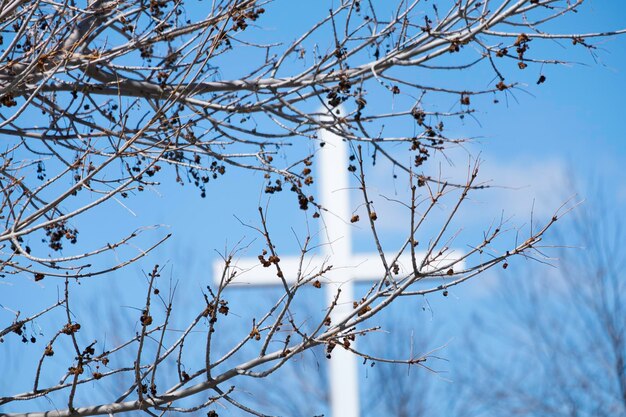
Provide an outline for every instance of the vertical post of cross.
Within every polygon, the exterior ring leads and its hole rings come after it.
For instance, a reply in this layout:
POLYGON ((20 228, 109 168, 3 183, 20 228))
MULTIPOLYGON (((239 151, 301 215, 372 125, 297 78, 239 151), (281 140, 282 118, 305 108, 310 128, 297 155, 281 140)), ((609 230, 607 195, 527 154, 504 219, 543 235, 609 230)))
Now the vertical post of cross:
MULTIPOLYGON (((317 179, 319 183, 319 201, 324 209, 321 214, 321 240, 325 257, 345 266, 352 258, 350 229, 349 178, 347 174, 348 163, 348 144, 343 138, 326 129, 321 129, 319 136, 322 146, 317 155, 318 163, 317 179)), ((329 365, 331 416, 336 417, 359 417, 358 369, 355 356, 347 350, 337 347, 332 352, 329 365)), ((354 291, 350 273, 333 267, 327 274, 326 297, 328 306, 332 305, 338 293, 337 303, 330 315, 332 323, 350 313, 354 299, 354 291)))

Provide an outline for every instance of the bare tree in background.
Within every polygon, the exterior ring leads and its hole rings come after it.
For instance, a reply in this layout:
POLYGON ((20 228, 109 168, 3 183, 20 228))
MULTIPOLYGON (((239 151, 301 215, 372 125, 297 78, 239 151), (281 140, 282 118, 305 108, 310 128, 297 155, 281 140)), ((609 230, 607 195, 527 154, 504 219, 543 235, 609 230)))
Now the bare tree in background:
POLYGON ((447 413, 451 408, 445 410, 441 405, 441 397, 451 401, 455 398, 451 395, 438 396, 441 383, 445 385, 446 394, 450 394, 453 388, 449 381, 445 381, 447 364, 444 359, 446 345, 433 345, 439 330, 438 326, 431 323, 424 323, 412 308, 404 308, 392 310, 381 319, 381 327, 387 330, 383 333, 371 336, 363 340, 364 349, 376 352, 384 352, 384 358, 371 357, 365 362, 367 383, 363 385, 362 390, 368 392, 362 396, 366 398, 363 409, 363 416, 393 415, 399 417, 422 417, 438 415, 460 415, 457 413, 447 413), (424 359, 411 364, 393 364, 393 358, 405 358, 424 359), (375 346, 381 343, 385 348, 375 346), (396 318, 403 317, 401 321, 396 318))
MULTIPOLYGON (((260 29, 274 15, 273 24, 299 17, 297 7, 291 10, 270 1, 72 1, 14 0, 1 2, 0 127, 3 143, 0 183, 4 230, 0 233, 3 281, 58 279, 63 288, 56 302, 26 314, 18 305, 2 304, 16 316, 0 330, 4 343, 33 342, 28 329, 52 321, 40 330, 36 370, 29 391, 0 393, 0 404, 10 416, 11 406, 30 410, 32 417, 109 414, 141 410, 151 413, 195 411, 226 401, 250 413, 262 415, 244 404, 237 392, 238 381, 245 377, 263 379, 311 347, 323 346, 328 356, 377 326, 374 316, 399 297, 443 292, 514 256, 536 254, 544 233, 562 213, 519 239, 502 224, 492 226, 473 242, 457 242, 454 222, 467 195, 485 187, 477 179, 478 166, 471 166, 464 181, 452 182, 427 162, 464 143, 464 138, 448 137, 444 127, 474 112, 474 107, 511 94, 526 67, 561 63, 558 57, 534 55, 532 46, 545 40, 565 40, 594 53, 593 38, 624 32, 554 34, 541 30, 554 20, 564 18, 581 8, 583 1, 550 0, 448 1, 398 1, 375 5, 370 1, 341 0, 300 33, 267 34, 260 29), (229 302, 223 290, 233 281, 232 267, 225 270, 220 285, 207 287, 196 305, 177 310, 173 290, 162 291, 162 267, 156 266, 146 274, 146 292, 135 300, 142 305, 125 341, 111 346, 84 336, 99 329, 73 313, 74 297, 85 278, 108 279, 114 271, 139 260, 170 235, 151 236, 146 246, 142 228, 95 247, 82 246, 80 224, 99 221, 98 213, 164 181, 194 182, 202 197, 211 197, 211 183, 224 175, 248 176, 261 171, 267 178, 266 193, 293 193, 297 209, 316 219, 323 210, 310 191, 314 179, 310 170, 319 128, 344 136, 354 151, 352 163, 336 169, 355 173, 373 243, 378 249, 385 272, 374 286, 354 300, 354 313, 335 323, 327 320, 335 304, 320 306, 321 318, 306 328, 291 313, 305 286, 321 286, 332 263, 322 263, 314 272, 301 270, 290 285, 283 277, 279 247, 274 245, 265 210, 260 208, 258 231, 267 248, 258 256, 262 266, 275 269, 283 290, 261 315, 249 311, 250 328, 228 349, 213 350, 215 339, 228 332, 229 302), (392 251, 413 254, 409 271, 398 270, 395 256, 386 256, 378 237, 377 217, 367 185, 369 171, 363 148, 393 165, 411 187, 411 196, 403 204, 410 216, 403 243, 392 251), (126 382, 114 384, 119 393, 100 404, 81 403, 81 389, 119 377, 126 382), (463 258, 443 263, 453 244, 469 248, 463 258), (187 326, 171 330, 169 321, 175 313, 181 314, 187 326), (476 71, 466 84, 454 78, 459 71, 476 71), (438 230, 426 239, 416 237, 426 226, 438 230), (416 288, 415 282, 434 277, 433 286, 416 288), (439 101, 454 104, 450 112, 437 111, 439 101), (346 113, 322 117, 342 103, 346 113), (443 219, 430 214, 439 205, 447 210, 443 219), (132 351, 132 361, 118 361, 124 351, 132 351), (254 346, 255 355, 243 355, 243 346, 254 346), (436 82, 438 72, 455 81, 436 82), (201 353, 188 354, 190 346, 202 346, 201 353), (386 134, 391 125, 402 134, 386 134), (419 248, 426 256, 414 256, 419 248)), ((310 258, 314 246, 306 235, 300 248, 302 265, 310 258)), ((229 267, 237 253, 223 254, 229 267)), ((107 302, 106 293, 90 303, 107 302)), ((544 83, 543 72, 531 82, 544 83)), ((417 357, 397 362, 414 363, 417 357)))
POLYGON ((626 416, 626 251, 624 247, 626 237, 621 214, 623 206, 616 205, 609 195, 599 193, 563 223, 572 227, 566 238, 575 247, 561 250, 557 269, 550 272, 535 266, 507 280, 505 293, 509 314, 499 320, 483 320, 483 347, 472 353, 474 360, 473 374, 467 377, 473 382, 468 404, 473 404, 472 416, 502 414, 520 416, 626 416), (503 355, 494 354, 489 346, 501 346, 503 355))

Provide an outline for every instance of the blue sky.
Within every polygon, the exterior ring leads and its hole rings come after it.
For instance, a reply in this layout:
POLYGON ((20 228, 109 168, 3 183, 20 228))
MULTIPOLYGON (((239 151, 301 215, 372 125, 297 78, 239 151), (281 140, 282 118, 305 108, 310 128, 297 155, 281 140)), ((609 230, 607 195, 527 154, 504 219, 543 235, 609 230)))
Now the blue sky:
MULTIPOLYGON (((468 118, 451 128, 455 134, 476 138, 468 149, 482 160, 481 179, 501 187, 481 192, 469 201, 460 223, 465 236, 475 236, 503 211, 518 224, 528 223, 533 206, 537 217, 546 218, 567 198, 577 193, 576 202, 593 197, 598 186, 607 190, 611 205, 626 208, 626 126, 623 109, 626 102, 626 36, 598 41, 596 62, 584 48, 562 48, 556 44, 544 48, 579 64, 545 67, 540 71, 548 78, 544 84, 537 86, 538 69, 531 66, 520 76, 526 85, 514 90, 497 104, 489 103, 479 107, 475 120, 468 118)), ((239 241, 253 242, 248 255, 256 257, 260 237, 242 223, 258 224, 257 206, 269 201, 262 192, 265 182, 261 174, 231 173, 209 184, 207 199, 201 199, 197 190, 188 184, 183 187, 165 179, 164 186, 127 201, 100 209, 99 220, 85 223, 80 230, 85 242, 96 243, 92 236, 115 236, 139 226, 161 225, 139 244, 145 245, 166 233, 173 233, 172 237, 152 254, 126 269, 102 279, 86 280, 77 290, 87 301, 111 285, 118 288, 108 307, 133 317, 133 308, 140 307, 145 279, 142 271, 149 271, 155 262, 168 265, 167 275, 179 283, 179 298, 183 304, 199 296, 199 289, 211 281, 211 265, 226 248, 232 249, 239 241)), ((421 340, 416 349, 425 352, 446 344, 442 356, 462 347, 456 343, 471 325, 471 314, 500 307, 496 295, 502 272, 497 271, 453 289, 445 300, 438 293, 428 298, 403 303, 395 313, 415 312, 415 328, 438 329, 432 339, 421 340)), ((297 236, 318 228, 302 212, 292 210, 295 196, 289 194, 271 196, 269 218, 275 237, 284 254, 297 254, 297 236)), ((38 283, 25 279, 0 286, 0 304, 8 305, 17 299, 20 305, 35 308, 31 301, 56 300, 58 284, 48 279, 38 283)), ((620 2, 592 2, 581 21, 567 22, 555 29, 585 28, 589 30, 616 29, 623 26, 626 6, 620 2)), ((383 242, 392 247, 402 236, 402 209, 376 196, 383 242)), ((267 26, 268 39, 299 27, 301 22, 292 18, 284 2, 275 2, 258 24, 267 26)), ((373 190, 384 196, 400 198, 406 195, 406 184, 392 179, 392 168, 382 164, 370 170, 373 190)), ((454 152, 455 167, 446 167, 451 176, 466 173, 469 155, 466 149, 454 152)), ((355 250, 369 250, 368 230, 355 225, 355 250)), ((456 363, 452 361, 440 365, 450 373, 431 376, 440 383, 450 384, 456 363)), ((248 297, 266 297, 262 295, 237 294, 233 291, 234 304, 233 315, 237 317, 237 308, 245 309, 248 297)), ((373 379, 364 366, 361 371, 364 387, 373 379)), ((88 302, 75 308, 87 316, 92 306, 88 302)), ((12 314, 0 309, 0 322, 11 320, 12 314)), ((24 372, 25 379, 10 385, 26 387, 31 378, 24 372)), ((313 21, 315 13, 308 9, 301 12, 313 21)), ((390 98, 381 94, 378 98, 385 106, 390 98)), ((5 342, 5 355, 16 353, 5 342)), ((315 2, 307 2, 299 6, 313 9, 315 2)), ((107 308, 99 307, 96 317, 107 312, 107 308)), ((230 72, 225 66, 221 72, 225 79, 230 72)), ((455 106, 443 101, 440 106, 455 106)), ((0 384, 3 394, 8 386, 0 384)), ((567 230, 562 230, 560 236, 567 236, 567 230)))

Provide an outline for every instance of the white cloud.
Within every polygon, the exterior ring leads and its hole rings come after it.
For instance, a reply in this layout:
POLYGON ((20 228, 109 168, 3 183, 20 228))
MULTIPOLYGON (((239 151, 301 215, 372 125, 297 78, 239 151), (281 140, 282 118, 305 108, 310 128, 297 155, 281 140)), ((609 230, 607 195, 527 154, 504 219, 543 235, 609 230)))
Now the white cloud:
POLYGON ((513 216, 517 218, 529 218, 532 209, 537 218, 545 218, 552 215, 556 209, 568 199, 574 192, 568 179, 566 166, 563 161, 555 160, 537 160, 533 161, 521 159, 504 162, 498 160, 485 158, 485 162, 481 164, 479 177, 487 181, 493 188, 481 194, 474 194, 474 198, 478 200, 476 209, 481 211, 496 212, 504 211, 506 217, 513 216))
MULTIPOLYGON (((471 192, 460 213, 464 227, 483 226, 502 215, 506 218, 513 218, 516 223, 530 221, 532 211, 534 219, 545 219, 552 216, 556 209, 575 193, 568 178, 566 163, 558 159, 540 160, 531 160, 523 158, 504 161, 495 157, 482 155, 478 179, 480 183, 491 186, 488 188, 471 192)), ((408 204, 410 197, 409 189, 406 178, 402 176, 392 182, 389 168, 380 163, 369 174, 369 191, 379 215, 378 227, 382 231, 391 233, 398 232, 406 232, 409 219, 409 210, 397 201, 408 204)), ((467 177, 468 164, 442 168, 442 178, 451 182, 464 182, 467 177)), ((452 200, 437 209, 434 216, 445 214, 453 202, 452 200)), ((351 196, 355 207, 362 198, 356 190, 351 196)), ((427 191, 423 188, 419 191, 423 193, 427 191)), ((360 228, 367 227, 361 223, 360 228)))

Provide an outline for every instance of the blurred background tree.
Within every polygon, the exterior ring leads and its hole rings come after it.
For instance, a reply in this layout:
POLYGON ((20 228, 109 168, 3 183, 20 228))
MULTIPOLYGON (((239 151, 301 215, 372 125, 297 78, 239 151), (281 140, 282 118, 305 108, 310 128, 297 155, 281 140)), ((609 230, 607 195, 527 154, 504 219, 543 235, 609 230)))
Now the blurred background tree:
POLYGON ((472 348, 466 367, 460 367, 460 382, 470 387, 468 406, 473 416, 494 415, 533 416, 626 416, 626 231, 623 226, 624 205, 613 190, 601 189, 589 192, 586 201, 567 218, 559 229, 557 241, 567 241, 571 246, 561 248, 551 268, 533 262, 500 281, 502 309, 493 313, 485 312, 477 317, 480 331, 468 335, 472 348))

